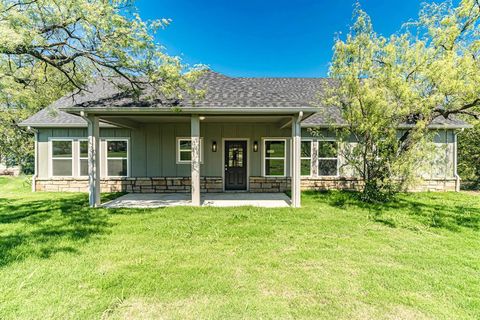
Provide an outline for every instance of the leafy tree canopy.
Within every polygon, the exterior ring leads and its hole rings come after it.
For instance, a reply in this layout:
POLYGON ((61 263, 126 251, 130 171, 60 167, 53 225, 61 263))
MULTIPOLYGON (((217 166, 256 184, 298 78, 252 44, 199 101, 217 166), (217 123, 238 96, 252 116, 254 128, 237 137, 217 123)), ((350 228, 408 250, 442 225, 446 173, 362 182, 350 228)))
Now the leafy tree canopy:
POLYGON ((456 7, 451 2, 424 4, 417 21, 406 23, 401 31, 389 37, 380 36, 374 31, 370 17, 358 5, 355 11, 355 21, 346 39, 336 39, 330 75, 337 80, 337 86, 323 96, 322 102, 339 108, 347 124, 342 132, 343 138, 352 137, 358 142, 355 147, 344 151, 346 160, 365 181, 364 196, 368 198, 375 197, 385 199, 385 195, 393 193, 406 187, 416 174, 427 153, 427 127, 439 116, 449 118, 455 115, 466 115, 479 118, 480 97, 480 4, 477 0, 464 0, 456 7))
POLYGON ((193 98, 197 93, 191 84, 198 77, 201 67, 187 69, 177 57, 169 56, 161 45, 154 41, 155 32, 171 23, 169 19, 143 21, 136 12, 131 0, 0 0, 0 107, 3 111, 0 115, 0 153, 21 163, 27 158, 32 149, 24 131, 17 126, 18 122, 67 93, 72 92, 79 93, 85 90, 85 85, 94 77, 99 76, 109 79, 120 77, 127 80, 128 86, 122 89, 137 93, 147 86, 153 87, 155 92, 166 98, 177 98, 187 94, 193 98))

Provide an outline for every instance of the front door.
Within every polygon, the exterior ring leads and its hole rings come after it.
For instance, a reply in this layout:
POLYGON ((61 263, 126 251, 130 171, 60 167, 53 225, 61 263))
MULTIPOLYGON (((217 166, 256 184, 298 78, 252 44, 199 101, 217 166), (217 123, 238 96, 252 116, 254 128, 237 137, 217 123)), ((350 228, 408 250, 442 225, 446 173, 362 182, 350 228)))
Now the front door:
POLYGON ((225 171, 225 190, 247 190, 247 141, 225 141, 225 157, 224 161, 225 171))

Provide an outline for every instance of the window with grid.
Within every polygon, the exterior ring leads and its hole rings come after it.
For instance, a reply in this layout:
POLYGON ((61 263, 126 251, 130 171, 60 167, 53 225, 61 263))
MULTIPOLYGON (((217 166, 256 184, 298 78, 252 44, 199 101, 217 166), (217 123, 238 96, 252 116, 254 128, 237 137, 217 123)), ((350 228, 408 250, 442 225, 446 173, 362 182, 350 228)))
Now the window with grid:
POLYGON ((337 142, 333 141, 318 141, 318 176, 338 176, 338 146, 337 142))
POLYGON ((79 175, 82 176, 88 176, 88 140, 79 140, 79 175))
POLYGON ((52 176, 73 176, 73 165, 72 140, 51 140, 51 160, 52 176))
POLYGON ((108 176, 118 177, 123 176, 128 176, 128 140, 107 140, 107 172, 108 176))
POLYGON ((264 139, 264 172, 265 176, 286 176, 286 140, 272 139, 264 139))
MULTIPOLYGON (((192 146, 191 139, 189 138, 177 138, 177 163, 182 164, 187 164, 191 163, 191 158, 192 146)), ((203 161, 203 138, 200 138, 200 157, 202 163, 203 161)))
POLYGON ((301 142, 301 176, 311 176, 311 171, 312 151, 312 142, 307 140, 301 142))

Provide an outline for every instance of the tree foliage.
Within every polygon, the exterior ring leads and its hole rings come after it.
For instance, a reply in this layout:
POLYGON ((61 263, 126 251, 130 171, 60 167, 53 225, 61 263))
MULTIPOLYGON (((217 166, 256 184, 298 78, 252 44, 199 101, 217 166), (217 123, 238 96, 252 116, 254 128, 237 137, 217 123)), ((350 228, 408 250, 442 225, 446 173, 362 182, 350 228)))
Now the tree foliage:
POLYGON ((169 24, 171 20, 165 19, 150 21, 143 21, 136 12, 132 0, 0 0, 0 107, 3 111, 0 115, 1 134, 0 152, 21 162, 32 148, 26 145, 25 132, 16 125, 20 121, 68 92, 81 93, 92 78, 100 76, 107 79, 121 78, 126 79, 129 85, 122 88, 137 93, 149 85, 156 94, 165 99, 176 99, 185 96, 194 97, 197 93, 191 84, 199 74, 200 68, 187 69, 177 57, 169 56, 161 45, 155 42, 155 33, 169 24))
POLYGON ((466 115, 478 118, 480 103, 480 2, 473 0, 463 0, 456 8, 450 1, 439 4, 424 4, 417 21, 407 23, 401 31, 387 38, 375 33, 369 16, 358 5, 355 11, 355 21, 346 39, 337 39, 329 74, 337 81, 337 85, 322 98, 323 103, 339 108, 346 123, 340 135, 341 139, 355 138, 356 146, 343 151, 347 162, 365 182, 364 195, 366 199, 384 198, 388 195, 404 189, 416 178, 428 152, 428 127, 440 116, 447 118, 457 115, 466 115))
POLYGON ((465 131, 458 135, 458 172, 468 187, 477 189, 480 188, 480 123, 477 121, 474 127, 465 131))

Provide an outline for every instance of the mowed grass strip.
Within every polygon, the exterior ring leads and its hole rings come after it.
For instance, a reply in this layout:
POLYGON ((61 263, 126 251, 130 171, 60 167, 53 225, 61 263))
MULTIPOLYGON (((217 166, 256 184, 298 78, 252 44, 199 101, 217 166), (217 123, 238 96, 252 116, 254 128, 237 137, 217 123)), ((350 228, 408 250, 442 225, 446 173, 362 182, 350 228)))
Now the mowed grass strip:
MULTIPOLYGON (((400 195, 396 201, 385 205, 366 205, 358 201, 356 194, 343 192, 304 193, 302 209, 228 208, 100 209, 88 209, 87 194, 48 193, 31 193, 26 178, 0 178, 0 319, 247 319, 256 318, 415 319, 478 319, 480 312, 480 197, 474 194, 430 193, 400 195)), ((106 195, 104 200, 117 195, 106 195)))

